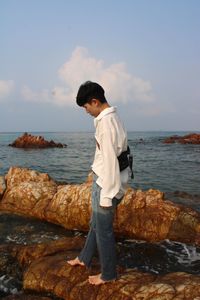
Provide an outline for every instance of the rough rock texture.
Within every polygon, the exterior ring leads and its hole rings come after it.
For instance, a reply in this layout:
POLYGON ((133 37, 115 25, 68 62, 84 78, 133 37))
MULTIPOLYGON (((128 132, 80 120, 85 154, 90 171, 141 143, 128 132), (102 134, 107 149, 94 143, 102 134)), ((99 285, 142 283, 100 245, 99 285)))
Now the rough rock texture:
POLYGON ((24 246, 16 251, 14 255, 16 255, 24 270, 23 283, 24 290, 30 290, 40 292, 49 292, 54 295, 63 299, 78 300, 90 299, 103 300, 107 299, 112 300, 138 300, 145 299, 158 300, 183 299, 188 300, 195 299, 199 299, 200 295, 200 276, 197 276, 181 272, 166 274, 168 275, 153 275, 148 273, 144 273, 134 270, 121 270, 118 280, 101 286, 93 286, 88 283, 88 275, 99 273, 99 266, 94 264, 91 270, 85 268, 80 266, 72 267, 65 261, 72 256, 66 251, 79 247, 82 241, 77 239, 77 244, 70 241, 69 237, 67 242, 66 240, 52 242, 47 245, 24 246))
POLYGON ((47 141, 41 136, 34 136, 30 134, 26 133, 25 133, 20 137, 19 137, 11 144, 8 145, 10 146, 20 148, 44 148, 55 147, 62 148, 67 146, 66 144, 56 143, 52 140, 51 141, 47 141))
MULTIPOLYGON (((0 210, 9 212, 13 212, 46 220, 61 225, 67 229, 75 229, 87 231, 88 229, 91 211, 91 178, 85 184, 57 186, 55 182, 46 174, 42 174, 35 171, 19 168, 11 168, 6 176, 7 182, 7 188, 0 203, 0 210)), ((116 234, 126 237, 142 239, 153 242, 168 239, 191 243, 200 244, 200 214, 189 208, 178 205, 164 199, 164 195, 161 191, 151 189, 145 192, 138 190, 128 189, 124 198, 118 207, 114 225, 116 234)))
POLYGON ((53 198, 57 190, 57 186, 55 182, 50 178, 48 174, 38 172, 21 168, 10 168, 9 172, 5 177, 7 181, 7 188, 4 194, 4 196, 0 205, 6 211, 9 211, 17 213, 21 213, 30 216, 35 216, 39 218, 45 219, 45 209, 48 204, 53 198), (8 201, 8 205, 4 205, 4 201, 6 198, 8 201))
POLYGON ((64 253, 67 251, 71 250, 80 249, 83 247, 85 240, 86 239, 80 236, 75 236, 77 237, 67 237, 54 241, 26 246, 18 246, 20 245, 13 246, 11 252, 13 257, 16 257, 21 267, 25 268, 28 265, 37 259, 41 257, 47 256, 51 256, 51 255, 63 252, 64 253))
POLYGON ((164 143, 173 143, 177 142, 183 144, 200 144, 200 134, 193 133, 183 136, 176 136, 178 135, 172 136, 164 140, 164 143))
POLYGON ((6 188, 6 185, 4 176, 0 176, 0 199, 1 199, 4 192, 6 188))

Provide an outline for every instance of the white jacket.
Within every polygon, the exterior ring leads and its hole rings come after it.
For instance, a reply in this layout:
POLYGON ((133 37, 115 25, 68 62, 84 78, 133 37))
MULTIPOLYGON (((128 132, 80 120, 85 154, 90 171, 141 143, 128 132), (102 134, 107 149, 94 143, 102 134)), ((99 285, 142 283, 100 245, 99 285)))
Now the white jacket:
POLYGON ((96 182, 101 188, 100 201, 100 205, 107 207, 112 206, 112 198, 116 197, 116 198, 120 199, 124 194, 127 185, 129 172, 127 168, 120 173, 118 160, 117 158, 122 152, 127 150, 127 135, 123 126, 116 112, 116 107, 110 107, 103 110, 94 120, 94 124, 96 128, 95 137, 97 143, 96 146, 94 161, 92 165, 92 169, 98 177, 96 182))

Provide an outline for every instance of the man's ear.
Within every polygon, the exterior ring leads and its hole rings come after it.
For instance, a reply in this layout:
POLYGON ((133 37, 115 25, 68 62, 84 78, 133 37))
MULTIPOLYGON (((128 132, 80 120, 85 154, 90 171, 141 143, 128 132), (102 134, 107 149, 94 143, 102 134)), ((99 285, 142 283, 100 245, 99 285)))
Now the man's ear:
POLYGON ((94 98, 91 100, 96 107, 99 105, 99 100, 95 98, 94 98))

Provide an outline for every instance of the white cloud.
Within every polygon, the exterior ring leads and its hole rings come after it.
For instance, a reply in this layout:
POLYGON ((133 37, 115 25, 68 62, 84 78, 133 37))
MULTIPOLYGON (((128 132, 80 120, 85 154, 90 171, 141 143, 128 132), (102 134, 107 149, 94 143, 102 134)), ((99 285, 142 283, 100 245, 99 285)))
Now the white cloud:
POLYGON ((0 80, 0 99, 3 100, 13 91, 14 87, 14 81, 10 80, 0 80))
POLYGON ((128 72, 125 63, 116 63, 106 67, 103 60, 98 60, 90 56, 88 50, 82 47, 77 47, 73 52, 70 58, 60 69, 58 73, 60 77, 64 82, 68 88, 65 94, 63 92, 61 95, 57 92, 58 86, 54 92, 55 101, 57 101, 60 103, 70 104, 74 103, 77 90, 80 84, 88 80, 96 81, 104 87, 106 94, 107 99, 113 102, 128 102, 137 101, 148 102, 153 100, 152 88, 150 82, 142 79, 138 77, 134 76, 128 72), (66 99, 64 101, 64 94, 66 99))
POLYGON ((153 98, 151 83, 141 78, 134 76, 128 72, 125 63, 118 63, 106 66, 103 60, 99 60, 90 56, 88 50, 82 47, 77 47, 72 53, 71 57, 61 67, 58 71, 59 78, 62 80, 63 84, 59 86, 55 86, 52 91, 44 90, 39 93, 34 92, 27 86, 23 88, 22 93, 23 97, 28 101, 49 102, 62 106, 67 105, 74 105, 78 87, 84 82, 88 80, 95 81, 102 85, 106 92, 106 97, 110 103, 123 102, 123 103, 132 102, 147 103, 152 102, 153 98))

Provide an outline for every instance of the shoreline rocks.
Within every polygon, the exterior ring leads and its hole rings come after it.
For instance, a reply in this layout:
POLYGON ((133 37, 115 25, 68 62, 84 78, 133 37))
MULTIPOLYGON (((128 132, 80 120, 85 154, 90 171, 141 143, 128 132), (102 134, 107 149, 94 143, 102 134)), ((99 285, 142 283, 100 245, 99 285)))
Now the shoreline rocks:
MULTIPOLYGON (((86 183, 80 184, 57 185, 48 174, 38 172, 23 168, 11 167, 5 177, 8 185, 0 202, 0 211, 6 212, 10 212, 36 218, 60 225, 69 230, 73 230, 88 231, 91 212, 91 175, 86 183)), ((200 213, 182 205, 179 205, 164 199, 164 193, 151 189, 147 191, 135 190, 129 188, 126 193, 122 201, 118 207, 114 223, 114 229, 117 236, 140 239, 152 242, 160 241, 166 239, 188 243, 192 243, 200 245, 200 213)))
POLYGON ((90 300, 101 299, 117 300, 162 299, 186 299, 184 300, 198 299, 200 295, 200 276, 184 273, 186 272, 176 272, 163 275, 157 275, 143 272, 133 269, 122 269, 118 268, 118 280, 98 286, 89 285, 88 276, 99 273, 99 266, 98 261, 93 261, 90 270, 82 266, 72 267, 66 261, 77 255, 77 250, 82 246, 83 238, 77 237, 75 238, 67 238, 51 242, 47 244, 43 244, 28 246, 17 246, 12 252, 13 257, 17 259, 22 269, 23 275, 23 289, 26 291, 33 291, 43 293, 49 293, 62 299, 81 300, 92 299, 90 300))
POLYGON ((194 133, 189 134, 184 136, 181 136, 175 135, 165 139, 163 143, 169 144, 172 143, 177 143, 175 142, 182 144, 200 144, 200 134, 194 133))
MULTIPOLYGON (((133 269, 118 268, 119 280, 99 286, 93 286, 88 283, 88 276, 99 273, 100 269, 98 261, 95 257, 90 270, 80 266, 73 267, 68 264, 67 260, 76 257, 85 242, 85 238, 80 236, 62 238, 57 240, 38 244, 24 245, 11 244, 7 246, 9 252, 15 262, 19 264, 22 273, 23 289, 22 294, 4 297, 3 299, 13 300, 18 299, 43 300, 58 299, 84 300, 89 299, 93 300, 100 299, 118 300, 161 299, 183 299, 188 300, 200 298, 200 276, 181 272, 176 272, 160 275, 143 272, 133 269), (36 292, 36 296, 29 294, 36 292)), ((0 202, 0 212, 7 211, 34 217, 59 224, 68 229, 74 229, 87 230, 91 211, 91 175, 85 183, 77 185, 57 185, 48 174, 22 168, 12 167, 5 177, 6 189, 0 202)), ((164 194, 157 190, 150 190, 145 192, 138 190, 128 189, 123 200, 119 205, 115 222, 115 232, 121 236, 141 238, 151 241, 158 241, 165 238, 195 243, 200 245, 200 214, 191 209, 173 203, 164 199, 164 194)))
POLYGON ((34 136, 30 134, 26 133, 23 134, 23 135, 19 137, 11 144, 9 144, 9 146, 19 148, 51 148, 56 147, 60 148, 67 147, 67 145, 66 144, 56 143, 53 140, 49 141, 45 140, 44 137, 40 136, 34 136))

